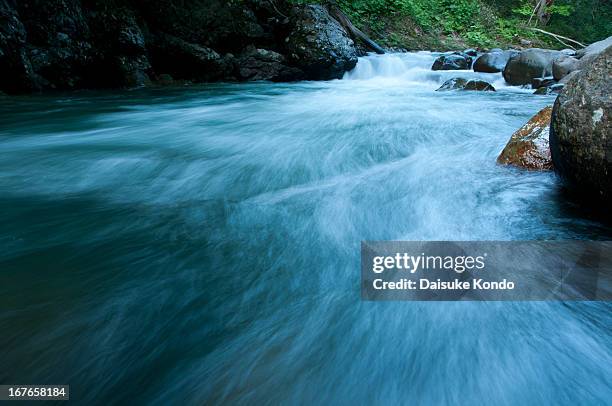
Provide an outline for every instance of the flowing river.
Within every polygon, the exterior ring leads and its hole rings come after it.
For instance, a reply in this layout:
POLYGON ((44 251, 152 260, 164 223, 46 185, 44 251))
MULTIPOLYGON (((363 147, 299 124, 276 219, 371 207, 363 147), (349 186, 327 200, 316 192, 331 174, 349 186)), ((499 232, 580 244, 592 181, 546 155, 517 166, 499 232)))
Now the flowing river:
POLYGON ((363 302, 360 298, 360 240, 515 240, 612 239, 612 230, 567 197, 553 173, 524 171, 496 165, 496 158, 512 133, 541 108, 554 102, 554 96, 533 96, 529 90, 505 86, 501 74, 430 71, 435 54, 423 52, 364 57, 343 79, 325 82, 221 84, 114 92, 93 92, 0 98, 0 384, 71 384, 71 399, 88 404, 221 404, 520 404, 604 404, 612 399, 612 306, 605 302, 363 302), (444 80, 455 76, 484 78, 496 87, 498 92, 434 92, 444 80))

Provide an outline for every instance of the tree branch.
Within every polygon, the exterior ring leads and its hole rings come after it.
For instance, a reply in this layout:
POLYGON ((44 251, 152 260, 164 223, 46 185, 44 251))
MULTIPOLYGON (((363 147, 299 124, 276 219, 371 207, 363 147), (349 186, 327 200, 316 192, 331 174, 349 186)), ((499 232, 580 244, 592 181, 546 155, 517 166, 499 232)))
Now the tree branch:
POLYGON ((529 29, 549 35, 553 37, 563 44, 572 48, 575 49, 573 46, 569 45, 568 46, 565 42, 561 41, 562 39, 573 43, 578 45, 583 48, 587 46, 577 41, 570 38, 566 37, 556 34, 537 28, 529 27, 529 29))

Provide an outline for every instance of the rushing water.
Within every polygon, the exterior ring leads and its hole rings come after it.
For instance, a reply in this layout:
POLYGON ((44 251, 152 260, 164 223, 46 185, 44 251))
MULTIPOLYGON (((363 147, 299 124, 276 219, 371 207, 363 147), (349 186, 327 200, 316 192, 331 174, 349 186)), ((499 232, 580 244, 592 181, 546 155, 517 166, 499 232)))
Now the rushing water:
POLYGON ((496 166, 495 159, 514 130, 554 98, 504 86, 501 74, 430 71, 433 54, 366 56, 342 81, 289 83, 217 84, 191 88, 23 97, 0 100, 0 383, 71 384, 71 398, 87 404, 140 403, 363 404, 603 404, 612 400, 612 317, 607 303, 487 303, 361 302, 359 288, 359 243, 366 239, 447 240, 611 239, 612 231, 566 198, 554 175, 496 166), (498 88, 497 92, 433 92, 443 80, 456 76, 484 77, 498 88))

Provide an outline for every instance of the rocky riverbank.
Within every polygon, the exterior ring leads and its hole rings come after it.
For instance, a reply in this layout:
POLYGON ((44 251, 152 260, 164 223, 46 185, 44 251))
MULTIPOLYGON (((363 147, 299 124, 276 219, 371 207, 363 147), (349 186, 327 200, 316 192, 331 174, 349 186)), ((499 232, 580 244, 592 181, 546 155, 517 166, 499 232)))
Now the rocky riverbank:
MULTIPOLYGON (((565 181, 569 188, 585 196, 588 202, 592 199, 609 204, 612 200, 612 126, 610 122, 612 107, 612 36, 574 53, 532 49, 509 55, 503 72, 506 81, 513 84, 531 85, 537 89, 535 93, 559 92, 553 109, 547 108, 541 111, 513 135, 498 159, 499 163, 513 165, 531 170, 554 169, 565 181)), ((492 58, 489 53, 480 57, 500 62, 502 58, 501 51, 492 58)), ((496 67, 501 68, 501 63, 496 67)))
POLYGON ((259 80, 286 81, 308 79, 337 79, 357 64, 358 48, 339 22, 331 17, 327 9, 317 5, 292 6, 287 0, 266 1, 248 0, 238 2, 215 0, 166 1, 135 0, 126 2, 94 0, 0 0, 0 91, 13 94, 53 89, 64 90, 83 88, 111 88, 140 86, 156 81, 166 84, 175 81, 236 81, 259 80))

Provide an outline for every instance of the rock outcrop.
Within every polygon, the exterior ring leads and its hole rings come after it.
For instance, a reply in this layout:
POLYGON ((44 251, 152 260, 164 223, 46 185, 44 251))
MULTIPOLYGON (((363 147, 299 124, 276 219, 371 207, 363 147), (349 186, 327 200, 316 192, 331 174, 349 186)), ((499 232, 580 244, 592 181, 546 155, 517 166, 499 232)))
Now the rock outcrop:
POLYGON ((558 51, 548 50, 536 48, 532 48, 522 51, 515 56, 510 57, 503 71, 503 77, 510 85, 521 85, 530 84, 534 78, 544 77, 552 75, 552 65, 555 60, 565 54, 558 51))
POLYGON ((612 126, 611 122, 612 106, 612 46, 608 46, 592 63, 578 73, 568 83, 555 102, 552 117, 550 139, 551 152, 556 172, 565 179, 570 187, 589 196, 597 196, 608 204, 612 203, 612 126))
POLYGON ((321 6, 294 5, 287 0, 264 1, 258 0, 227 1, 221 0, 171 0, 165 1, 143 0, 122 2, 115 0, 0 0, 0 91, 12 94, 51 89, 63 89, 142 86, 158 78, 172 77, 182 81, 259 80, 285 81, 303 79, 335 79, 357 64, 356 47, 342 26, 321 6))
POLYGON ((511 50, 503 51, 500 49, 484 54, 477 58, 473 65, 473 69, 477 72, 494 73, 503 71, 509 59, 513 56, 518 54, 518 51, 511 50))
POLYGON ((498 164, 511 165, 530 170, 551 170, 553 166, 552 163, 549 145, 549 130, 551 119, 552 107, 548 106, 540 111, 534 116, 524 125, 512 135, 509 141, 497 159, 498 164))
POLYGON ((495 91, 495 89, 492 85, 485 81, 479 80, 470 80, 462 78, 453 78, 444 82, 436 91, 460 90, 473 91, 495 91))
POLYGON ((332 18, 324 7, 317 5, 309 5, 294 9, 291 15, 291 19, 294 23, 291 31, 285 40, 288 57, 292 64, 304 71, 307 79, 336 79, 341 78, 344 72, 353 68, 357 62, 357 52, 353 41, 336 20, 332 18))

